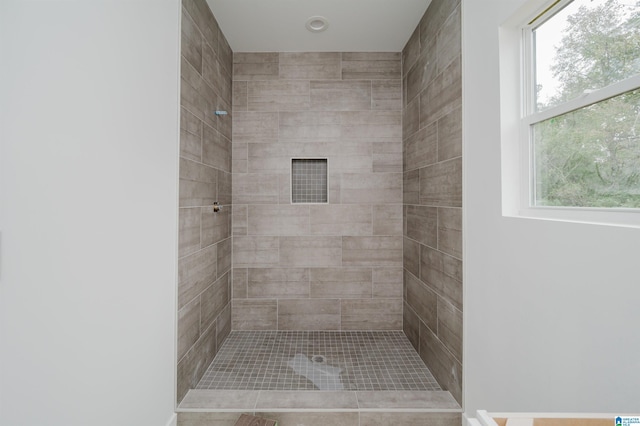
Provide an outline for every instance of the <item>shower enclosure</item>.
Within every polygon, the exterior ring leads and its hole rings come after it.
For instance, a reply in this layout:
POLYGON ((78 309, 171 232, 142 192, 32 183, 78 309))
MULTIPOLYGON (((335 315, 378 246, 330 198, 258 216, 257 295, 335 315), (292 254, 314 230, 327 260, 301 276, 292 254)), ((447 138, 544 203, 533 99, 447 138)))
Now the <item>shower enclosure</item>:
POLYGON ((461 253, 460 2, 434 0, 402 53, 314 52, 233 53, 204 0, 183 0, 182 48, 178 344, 178 423, 187 424, 197 418, 231 422, 242 412, 262 413, 283 423, 300 421, 339 424, 424 421, 430 419, 460 424, 462 321, 461 253))

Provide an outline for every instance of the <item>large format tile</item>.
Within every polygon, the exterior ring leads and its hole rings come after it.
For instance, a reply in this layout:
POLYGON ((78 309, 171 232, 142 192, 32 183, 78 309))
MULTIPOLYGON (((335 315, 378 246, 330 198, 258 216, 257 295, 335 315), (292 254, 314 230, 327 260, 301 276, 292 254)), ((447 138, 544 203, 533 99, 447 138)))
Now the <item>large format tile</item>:
POLYGON ((201 304, 200 323, 202 329, 209 327, 212 322, 220 315, 231 299, 230 286, 230 274, 227 273, 217 280, 202 293, 201 298, 201 304))
POLYGON ((195 23, 184 8, 182 12, 181 29, 181 54, 198 72, 202 72, 202 37, 200 32, 195 23))
POLYGON ((400 111, 347 111, 341 113, 341 136, 352 140, 363 139, 376 141, 377 140, 387 140, 390 138, 396 140, 402 137, 402 115, 400 111))
POLYGON ((180 402, 190 388, 194 388, 215 356, 217 351, 216 327, 213 323, 210 327, 202 332, 198 340, 178 363, 177 370, 177 401, 180 402))
POLYGON ((248 298, 298 298, 309 297, 309 270, 302 268, 248 268, 248 298))
POLYGON ((182 158, 181 157, 179 169, 180 178, 179 185, 179 197, 180 207, 208 206, 213 204, 217 197, 217 173, 215 169, 211 167, 182 158))
POLYGON ((438 162, 438 129, 436 124, 431 124, 412 134, 403 141, 403 165, 405 171, 413 170, 438 162))
POLYGON ((448 207, 461 207, 462 203, 462 161, 460 157, 459 158, 436 164, 420 169, 420 204, 426 205, 448 207))
POLYGON ((308 52, 300 53, 294 52, 279 53, 280 73, 280 79, 305 79, 310 80, 333 79, 341 79, 341 54, 329 52, 308 52))
POLYGON ((398 52, 346 52, 342 54, 342 77, 344 80, 355 79, 379 80, 388 79, 401 79, 401 54, 398 52))
POLYGON ((436 38, 438 32, 443 26, 448 17, 453 13, 456 8, 460 4, 460 0, 435 0, 430 3, 426 13, 422 18, 419 25, 420 31, 420 41, 423 47, 427 40, 434 39, 436 38))
POLYGON ((315 236, 313 237, 303 236, 301 237, 280 237, 280 265, 292 267, 323 267, 340 266, 342 259, 342 241, 341 237, 315 236))
POLYGON ((198 207, 194 208, 179 208, 179 241, 178 256, 183 257, 200 249, 200 228, 201 224, 200 220, 201 216, 201 208, 198 207))
POLYGON ((437 208, 433 207, 408 205, 406 213, 406 236, 420 243, 431 247, 436 248, 438 241, 437 237, 438 223, 437 208))
POLYGON ((458 108, 444 116, 437 121, 438 133, 438 161, 444 161, 453 158, 460 157, 462 154, 462 125, 461 108, 458 108))
POLYGON ((437 314, 438 324, 437 333, 439 338, 450 352, 457 360, 462 361, 462 312, 457 309, 443 298, 438 298, 438 316, 437 314))
POLYGON ((334 235, 338 236, 347 235, 371 235, 372 229, 372 208, 368 205, 348 205, 332 204, 323 206, 312 206, 310 210, 310 233, 313 235, 334 235))
POLYGON ((372 209, 373 211, 373 235, 386 236, 398 236, 402 235, 403 229, 403 206, 400 204, 388 204, 386 205, 374 205, 372 209))
POLYGON ((204 126, 204 132, 202 144, 202 162, 205 164, 227 172, 231 172, 231 141, 226 138, 216 130, 208 126, 204 126))
POLYGON ((363 266, 378 267, 382 266, 393 267, 402 265, 402 253, 403 249, 402 242, 402 237, 398 236, 389 237, 383 236, 374 236, 370 237, 343 237, 342 262, 344 266, 363 266))
POLYGON ((234 113, 233 124, 233 143, 261 143, 278 141, 278 113, 273 112, 238 111, 234 113))
POLYGON ((252 173, 247 174, 241 173, 233 174, 233 195, 232 200, 233 204, 278 204, 279 196, 279 185, 278 180, 279 176, 276 174, 252 173))
POLYGON ((305 111, 301 112, 283 112, 279 114, 279 141, 292 140, 296 142, 323 142, 340 139, 341 131, 340 125, 341 119, 341 113, 337 112, 327 111, 310 112, 305 111))
POLYGON ((278 330, 340 330, 340 312, 341 308, 339 299, 283 299, 278 301, 278 330))
POLYGON ((447 66, 461 55, 461 8, 459 4, 441 26, 436 37, 436 50, 437 66, 438 72, 445 70, 447 66))
POLYGON ((438 208, 438 249, 443 252, 458 258, 462 258, 462 208, 438 208))
POLYGON ((399 78, 392 80, 375 80, 371 82, 371 108, 375 110, 402 110, 402 82, 399 78))
POLYGON ((419 354, 444 390, 448 390, 460 404, 462 395, 462 365, 453 356, 431 330, 421 324, 420 333, 420 343, 419 354))
POLYGON ((328 298, 332 297, 343 298, 359 298, 372 297, 372 270, 368 268, 314 268, 310 270, 310 297, 315 298, 328 298))
POLYGON ((435 292, 429 288, 412 274, 406 274, 405 280, 406 286, 406 301, 409 305, 422 321, 432 330, 436 331, 438 323, 438 298, 435 292))
POLYGON ((225 206, 220 211, 216 212, 213 211, 213 207, 205 207, 201 209, 201 230, 202 246, 205 247, 219 242, 229 237, 230 235, 230 227, 231 223, 230 219, 231 212, 229 207, 225 206))
POLYGON ((439 294, 450 302, 458 309, 462 310, 462 263, 460 260, 428 247, 422 245, 420 259, 420 279, 427 284, 439 294))
POLYGON ((252 411, 255 407, 260 392, 256 390, 219 390, 197 389, 191 389, 179 405, 179 409, 205 409, 248 410, 252 411))
POLYGON ((413 274, 417 277, 420 275, 420 244, 413 240, 405 237, 403 240, 403 267, 408 271, 413 274))
POLYGON ((204 291, 216 278, 217 265, 216 258, 216 246, 212 245, 195 253, 182 258, 178 262, 178 307, 180 308, 204 291))
POLYGON ((232 302, 232 330, 274 330, 278 328, 278 309, 276 300, 260 299, 234 299, 232 302))
POLYGON ((358 424, 359 418, 357 412, 329 412, 324 411, 320 412, 257 412, 256 416, 276 420, 279 426, 324 426, 328 425, 337 426, 352 426, 358 424))
POLYGON ((279 57, 278 53, 234 53, 233 58, 233 77, 234 81, 243 80, 270 80, 279 78, 279 57))
POLYGON ((393 268, 373 268, 372 272, 373 284, 373 298, 390 298, 403 297, 403 270, 400 266, 393 268))
POLYGON ((426 44, 421 46, 422 51, 415 64, 408 72, 406 82, 407 86, 408 102, 412 102, 428 85, 437 75, 438 71, 437 67, 438 63, 436 56, 436 39, 426 40, 426 44))
POLYGON ((405 76, 414 65, 419 56, 421 51, 420 40, 420 30, 418 25, 413 32, 411 36, 404 47, 402 53, 402 61, 403 73, 405 76))
POLYGON ((402 299, 345 299, 341 301, 341 322, 342 330, 401 330, 403 321, 402 310, 402 299))
POLYGON ((364 81, 355 80, 351 81, 311 81, 310 86, 310 106, 312 110, 337 111, 355 111, 371 109, 371 89, 372 85, 370 81, 364 81))
POLYGON ((249 267, 274 266, 278 264, 280 257, 278 251, 278 237, 260 236, 237 236, 233 238, 233 245, 234 267, 249 267))
POLYGON ((420 181, 419 170, 414 170, 403 173, 403 204, 419 204, 420 200, 420 181))
POLYGON ((250 205, 248 208, 248 235, 261 235, 284 236, 309 235, 309 206, 301 205, 250 205))
POLYGON ((290 110, 295 111, 308 109, 310 104, 310 85, 309 81, 297 80, 269 80, 265 81, 252 81, 248 83, 247 102, 247 107, 249 111, 285 111, 290 110))
MULTIPOLYGON (((177 415, 177 426, 209 426, 213 425, 220 426, 234 426, 243 412, 213 412, 179 412, 177 415)), ((244 414, 249 414, 250 410, 249 410, 244 414)))
POLYGON ((216 320, 216 334, 217 346, 219 349, 229 335, 231 331, 232 322, 231 315, 231 302, 229 301, 220 314, 216 320))
POLYGON ((402 164, 403 158, 401 138, 393 138, 396 140, 382 141, 372 143, 372 170, 377 173, 390 172, 402 172, 402 164))
POLYGON ((421 323, 419 318, 417 315, 405 301, 403 305, 403 332, 414 348, 417 352, 419 349, 419 343, 420 325, 421 323))
POLYGON ((402 173, 345 173, 342 175, 341 188, 341 201, 345 204, 396 204, 402 202, 402 173))
POLYGON ((189 303, 188 303, 178 311, 177 331, 178 337, 177 352, 179 361, 196 342, 200 335, 200 298, 195 298, 189 303))
POLYGON ((423 92, 419 95, 420 107, 420 125, 423 127, 437 120, 455 110, 461 106, 462 91, 461 80, 461 61, 459 57, 448 65, 446 69, 435 78, 431 82, 423 92))

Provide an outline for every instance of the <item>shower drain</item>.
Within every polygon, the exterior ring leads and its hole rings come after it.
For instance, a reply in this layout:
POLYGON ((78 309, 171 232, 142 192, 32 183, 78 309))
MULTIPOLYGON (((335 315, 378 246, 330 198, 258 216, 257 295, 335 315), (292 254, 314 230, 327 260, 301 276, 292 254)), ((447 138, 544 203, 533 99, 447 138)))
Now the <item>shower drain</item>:
POLYGON ((321 355, 312 355, 311 360, 314 363, 325 363, 326 361, 326 360, 325 356, 321 355))

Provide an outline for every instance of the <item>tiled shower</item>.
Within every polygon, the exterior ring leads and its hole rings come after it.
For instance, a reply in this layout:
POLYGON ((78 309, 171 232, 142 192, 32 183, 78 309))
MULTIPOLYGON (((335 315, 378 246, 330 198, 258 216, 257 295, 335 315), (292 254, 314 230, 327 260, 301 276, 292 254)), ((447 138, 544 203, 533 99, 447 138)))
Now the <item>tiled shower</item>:
POLYGON ((460 1, 434 0, 402 52, 232 53, 205 0, 183 0, 181 95, 178 351, 178 401, 196 387, 230 333, 253 333, 254 340, 263 335, 328 336, 352 333, 397 333, 414 348, 440 386, 461 402, 462 334, 461 220, 460 1), (324 189, 315 165, 313 180, 302 171, 297 187, 291 171, 309 161, 326 164, 324 189), (320 198, 304 198, 315 190, 320 198), (219 202, 221 209, 214 213, 213 202, 219 202))

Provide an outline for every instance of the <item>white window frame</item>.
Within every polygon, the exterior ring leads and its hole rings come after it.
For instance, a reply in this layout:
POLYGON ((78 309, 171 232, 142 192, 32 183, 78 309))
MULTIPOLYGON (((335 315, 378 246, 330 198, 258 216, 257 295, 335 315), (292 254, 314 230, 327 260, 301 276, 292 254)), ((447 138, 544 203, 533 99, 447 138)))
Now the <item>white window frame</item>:
POLYGON ((501 123, 503 215, 517 217, 635 227, 640 227, 640 209, 626 208, 570 207, 538 206, 534 204, 535 179, 533 165, 533 148, 532 125, 597 103, 632 90, 640 88, 640 75, 636 75, 611 85, 585 94, 577 98, 541 111, 535 111, 535 63, 532 31, 554 16, 554 11, 560 10, 572 0, 530 0, 514 16, 501 26, 499 34, 500 48, 501 123))

